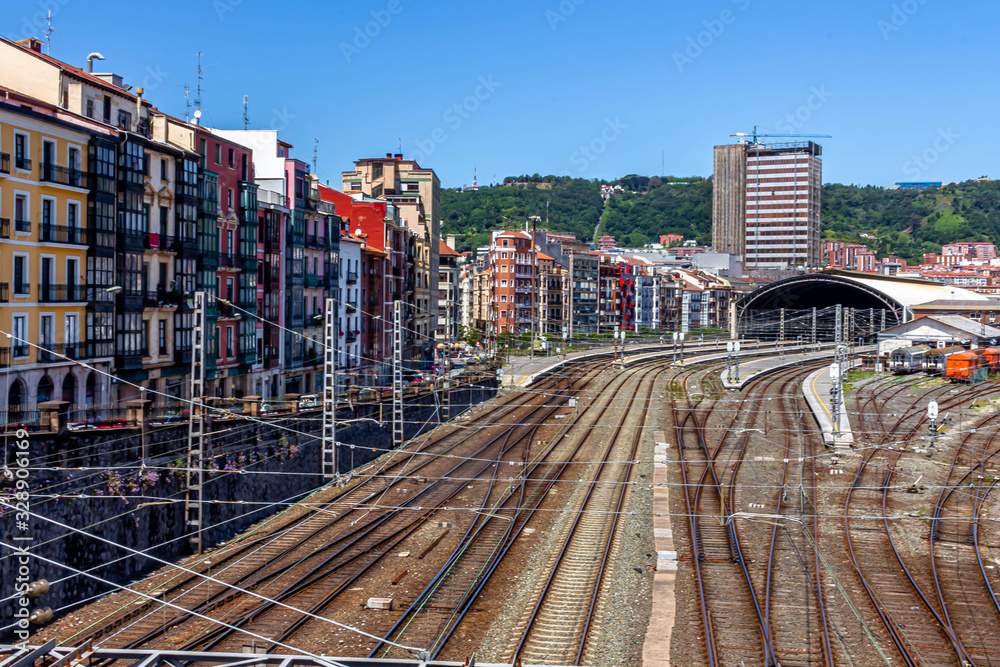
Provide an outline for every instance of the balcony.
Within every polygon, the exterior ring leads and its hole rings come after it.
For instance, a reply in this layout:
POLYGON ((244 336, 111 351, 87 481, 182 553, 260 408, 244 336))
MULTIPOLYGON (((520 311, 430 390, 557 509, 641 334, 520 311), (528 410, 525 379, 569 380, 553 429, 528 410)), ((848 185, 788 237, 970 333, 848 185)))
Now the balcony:
POLYGON ((192 349, 174 349, 174 362, 180 364, 189 364, 192 359, 192 349))
POLYGON ((86 301, 85 288, 83 285, 56 285, 43 283, 39 287, 39 302, 44 303, 79 302, 86 301))
POLYGON ((256 254, 248 256, 246 255, 239 255, 237 259, 237 264, 240 269, 250 271, 256 271, 258 259, 257 260, 256 254))
POLYGON ((160 237, 160 246, 167 250, 183 254, 194 254, 198 253, 198 242, 195 236, 165 235, 160 237))
POLYGON ((180 304, 182 296, 178 293, 169 291, 165 288, 160 288, 154 291, 149 291, 144 294, 144 306, 147 308, 177 308, 180 304))
POLYGON ((23 156, 18 156, 20 157, 15 157, 15 168, 17 169, 30 171, 32 167, 32 163, 31 160, 23 156))
POLYGON ((142 369, 142 360, 146 353, 145 349, 124 354, 115 354, 115 364, 116 370, 121 370, 142 369))
POLYGON ((314 288, 318 287, 321 283, 322 276, 310 273, 305 276, 305 286, 310 288, 314 288))
POLYGON ((81 245, 86 244, 86 230, 76 227, 61 226, 46 224, 42 224, 40 229, 42 242, 49 242, 81 245))
POLYGON ((345 311, 347 315, 354 314, 357 310, 356 301, 349 301, 345 303, 345 311))
POLYGON ((345 342, 349 344, 354 343, 357 339, 357 333, 352 330, 346 332, 345 338, 345 342))
POLYGON ((258 204, 264 203, 284 208, 289 208, 289 204, 287 196, 279 193, 262 188, 257 190, 257 196, 258 204))
POLYGON ((22 219, 15 219, 15 232, 30 233, 31 231, 31 224, 30 220, 22 219))
POLYGON ((256 350, 252 352, 240 352, 238 356, 238 363, 241 365, 248 366, 253 365, 257 363, 257 357, 256 350))
POLYGON ((81 347, 79 343, 61 344, 50 344, 44 343, 40 346, 46 349, 39 349, 38 358, 39 363, 50 363, 62 361, 65 359, 78 360, 81 347))
POLYGON ((29 284, 25 283, 19 284, 15 283, 13 288, 13 292, 15 297, 20 296, 26 297, 30 297, 31 288, 29 284))
POLYGON ((237 256, 230 254, 218 254, 218 264, 219 268, 230 269, 234 269, 238 268, 237 256))
POLYGON ((7 153, 0 153, 0 173, 10 173, 10 155, 7 153))
POLYGON ((78 169, 62 167, 57 165, 43 162, 41 178, 42 181, 83 188, 87 188, 87 174, 78 169))
POLYGON ((355 271, 348 271, 346 275, 346 284, 356 284, 358 281, 358 273, 355 271))

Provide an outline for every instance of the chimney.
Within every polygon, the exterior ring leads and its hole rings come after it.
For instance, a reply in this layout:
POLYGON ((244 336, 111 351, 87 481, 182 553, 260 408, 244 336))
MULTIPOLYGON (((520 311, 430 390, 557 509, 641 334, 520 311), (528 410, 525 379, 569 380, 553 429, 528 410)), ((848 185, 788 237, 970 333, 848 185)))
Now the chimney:
POLYGON ((396 153, 393 157, 397 160, 402 160, 403 156, 403 154, 401 153, 396 153))
POLYGON ((16 43, 38 53, 42 53, 42 46, 44 42, 34 37, 18 40, 16 43))
POLYGON ((391 152, 387 152, 385 157, 387 158, 385 159, 392 159, 392 154, 391 152))
POLYGON ((453 249, 456 249, 457 234, 447 234, 447 245, 453 249))

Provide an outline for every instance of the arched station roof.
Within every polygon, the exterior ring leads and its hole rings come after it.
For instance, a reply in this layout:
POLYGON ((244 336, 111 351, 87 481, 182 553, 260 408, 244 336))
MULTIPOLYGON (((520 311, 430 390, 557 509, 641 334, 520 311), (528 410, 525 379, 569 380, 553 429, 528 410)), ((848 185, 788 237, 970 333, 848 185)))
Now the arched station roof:
POLYGON ((936 300, 989 301, 985 295, 957 286, 946 285, 921 279, 879 275, 841 270, 831 270, 785 279, 765 286, 737 302, 738 316, 748 311, 788 309, 821 309, 838 305, 859 309, 886 309, 895 313, 897 323, 910 319, 906 311, 914 305, 936 300))

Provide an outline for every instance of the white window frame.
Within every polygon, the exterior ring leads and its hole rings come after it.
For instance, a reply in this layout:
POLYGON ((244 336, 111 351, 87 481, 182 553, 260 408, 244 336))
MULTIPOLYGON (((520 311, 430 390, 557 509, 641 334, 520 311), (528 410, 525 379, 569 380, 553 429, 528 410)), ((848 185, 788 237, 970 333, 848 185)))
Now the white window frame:
POLYGON ((22 136, 25 140, 25 155, 28 160, 31 160, 31 137, 30 133, 14 129, 12 133, 11 158, 13 162, 13 169, 17 170, 16 161, 16 151, 17 137, 22 136))
POLYGON ((54 227, 59 226, 58 209, 58 199, 50 195, 40 195, 39 222, 39 238, 41 238, 41 231, 44 218, 44 210, 45 202, 51 202, 52 219, 50 224, 54 227))
POLYGON ((15 189, 13 193, 12 203, 11 218, 12 232, 16 234, 28 235, 32 232, 20 232, 16 231, 16 202, 19 197, 23 197, 25 202, 24 209, 30 224, 32 216, 31 197, 32 192, 15 189))
POLYGON ((84 151, 82 145, 75 143, 67 142, 65 154, 66 156, 66 166, 67 170, 74 169, 70 159, 71 149, 77 149, 80 159, 80 164, 75 167, 82 173, 83 171, 83 159, 84 151))
POLYGON ((30 317, 28 312, 16 312, 12 314, 11 327, 12 338, 11 342, 12 346, 12 353, 14 348, 18 346, 14 339, 22 341, 21 345, 27 350, 27 355, 12 358, 24 359, 30 356, 30 346, 28 343, 31 337, 30 330, 30 317), (23 335, 18 335, 17 328, 17 320, 21 320, 23 324, 23 335))
POLYGON ((52 259, 52 274, 50 277, 50 283, 54 285, 59 283, 57 277, 58 273, 57 268, 58 255, 46 253, 44 254, 39 254, 39 275, 38 277, 40 285, 43 282, 41 273, 44 259, 52 259))
POLYGON ((11 282, 13 286, 12 291, 12 296, 30 296, 31 281, 30 274, 31 276, 30 263, 31 255, 27 252, 13 252, 11 264, 11 282), (29 290, 27 293, 17 291, 18 286, 15 281, 15 276, 14 267, 17 257, 23 257, 25 262, 23 275, 29 290))
POLYGON ((76 206, 76 220, 75 229, 83 229, 82 218, 81 213, 83 209, 81 202, 78 200, 68 199, 66 202, 64 220, 68 223, 65 226, 69 227, 69 211, 71 206, 76 206))
POLYGON ((78 345, 80 341, 80 323, 81 319, 78 313, 75 312, 71 313, 65 313, 64 318, 64 342, 68 345, 78 345), (75 327, 71 325, 71 320, 75 320, 75 327))

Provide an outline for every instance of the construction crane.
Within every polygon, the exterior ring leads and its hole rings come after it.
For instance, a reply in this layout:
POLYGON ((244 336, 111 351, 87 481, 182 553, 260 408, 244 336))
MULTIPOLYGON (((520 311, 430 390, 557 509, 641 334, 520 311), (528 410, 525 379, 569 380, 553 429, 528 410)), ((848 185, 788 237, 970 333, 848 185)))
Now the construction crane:
POLYGON ((818 134, 769 134, 759 133, 756 125, 755 125, 752 133, 746 133, 740 132, 729 135, 732 137, 752 137, 754 145, 758 143, 758 137, 775 138, 832 138, 832 135, 818 134))

